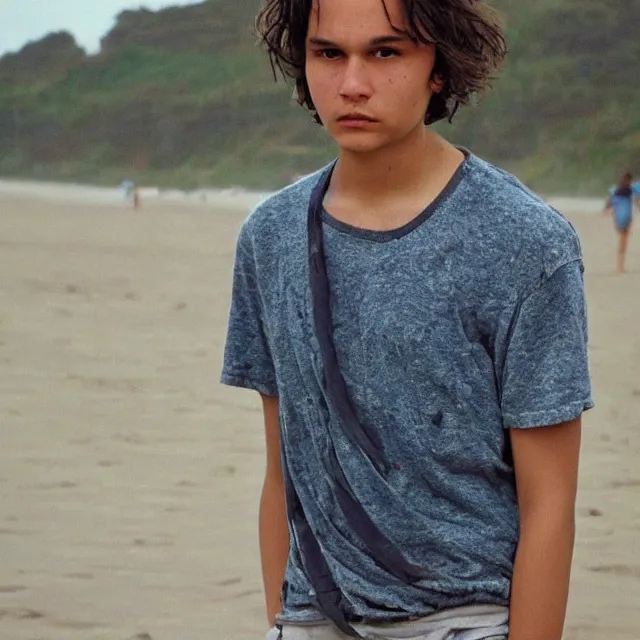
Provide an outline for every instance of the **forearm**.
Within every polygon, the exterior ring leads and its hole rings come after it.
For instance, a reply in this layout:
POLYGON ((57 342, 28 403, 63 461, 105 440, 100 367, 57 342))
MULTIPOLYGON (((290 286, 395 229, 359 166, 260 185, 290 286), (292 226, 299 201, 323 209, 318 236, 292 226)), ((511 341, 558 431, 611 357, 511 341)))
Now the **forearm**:
POLYGON ((259 520, 259 533, 261 557, 268 621, 272 627, 275 622, 275 615, 281 611, 281 591, 288 557, 289 541, 284 489, 281 479, 267 478, 264 485, 261 498, 259 520))
POLYGON ((510 612, 510 629, 509 640, 561 640, 566 613, 575 533, 575 522, 572 508, 567 508, 555 513, 546 510, 536 515, 532 514, 522 526, 520 541, 517 551, 512 584, 510 612))

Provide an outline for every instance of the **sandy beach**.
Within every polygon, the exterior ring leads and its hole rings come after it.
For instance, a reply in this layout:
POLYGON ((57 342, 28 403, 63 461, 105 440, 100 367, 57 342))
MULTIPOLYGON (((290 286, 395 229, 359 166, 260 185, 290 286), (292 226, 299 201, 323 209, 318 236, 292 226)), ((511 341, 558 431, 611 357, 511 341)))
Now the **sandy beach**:
MULTIPOLYGON (((226 323, 235 237, 249 205, 232 197, 185 202, 178 198, 148 198, 136 214, 120 198, 84 199, 71 189, 56 196, 0 188, 0 640, 262 640, 265 629, 257 539, 257 508, 264 466, 262 422, 257 394, 220 387, 218 379, 226 323)), ((615 239, 611 221, 593 213, 578 213, 566 204, 584 245, 590 313, 591 362, 597 408, 585 417, 576 555, 566 640, 638 640, 640 636, 640 273, 640 238, 632 238, 628 275, 615 277, 615 239)))

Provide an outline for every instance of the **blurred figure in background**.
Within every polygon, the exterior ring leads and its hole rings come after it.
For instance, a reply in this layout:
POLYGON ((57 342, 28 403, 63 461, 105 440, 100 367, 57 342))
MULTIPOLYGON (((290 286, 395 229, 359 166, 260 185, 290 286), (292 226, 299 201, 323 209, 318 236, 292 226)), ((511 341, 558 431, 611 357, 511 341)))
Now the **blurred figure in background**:
POLYGON ((136 185, 133 180, 127 178, 121 183, 120 188, 122 189, 125 199, 131 201, 133 205, 134 210, 138 211, 141 205, 141 201, 139 189, 136 185))
POLYGON ((625 263, 629 236, 632 224, 633 216, 633 205, 634 199, 640 198, 640 182, 633 183, 633 177, 631 173, 627 171, 621 178, 617 186, 611 188, 609 197, 605 206, 605 214, 612 214, 614 219, 615 226, 619 235, 619 240, 617 262, 617 267, 618 273, 623 273, 625 269, 625 263))
POLYGON ((134 210, 139 210, 141 205, 140 192, 138 188, 136 186, 133 191, 133 200, 134 210))
POLYGON ((127 178, 121 183, 120 188, 123 192, 125 199, 130 199, 133 191, 135 187, 135 183, 131 179, 127 178))

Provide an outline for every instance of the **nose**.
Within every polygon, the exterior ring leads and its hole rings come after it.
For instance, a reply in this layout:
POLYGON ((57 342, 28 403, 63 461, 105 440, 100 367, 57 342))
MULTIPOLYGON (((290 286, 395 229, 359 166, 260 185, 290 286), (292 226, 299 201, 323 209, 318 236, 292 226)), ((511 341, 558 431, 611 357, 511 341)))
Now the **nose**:
POLYGON ((372 88, 365 61, 358 57, 351 57, 347 62, 343 69, 343 75, 340 87, 340 95, 344 98, 353 102, 357 102, 370 97, 372 93, 372 88))

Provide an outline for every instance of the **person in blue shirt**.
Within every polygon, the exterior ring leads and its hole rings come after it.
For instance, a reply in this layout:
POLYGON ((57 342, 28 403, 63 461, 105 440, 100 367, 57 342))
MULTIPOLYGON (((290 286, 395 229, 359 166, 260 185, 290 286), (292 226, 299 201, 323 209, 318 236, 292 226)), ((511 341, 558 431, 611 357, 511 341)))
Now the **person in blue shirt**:
POLYGON ((640 197, 640 182, 633 183, 633 176, 630 172, 626 172, 621 178, 617 186, 611 187, 605 209, 605 213, 612 214, 615 226, 619 235, 618 254, 617 258, 618 272, 623 273, 625 269, 625 264, 629 237, 632 225, 633 217, 634 200, 640 197))
POLYGON ((578 237, 569 222, 509 174, 445 140, 429 126, 452 115, 487 85, 507 52, 496 16, 484 2, 467 0, 266 0, 257 25, 273 62, 295 83, 299 100, 335 141, 338 159, 262 202, 242 225, 237 244, 229 322, 221 380, 225 384, 254 390, 261 395, 266 437, 266 471, 260 506, 259 534, 270 637, 286 640, 336 640, 348 638, 431 640, 560 640, 566 611, 575 524, 575 508, 582 413, 591 407, 582 253, 578 237))

